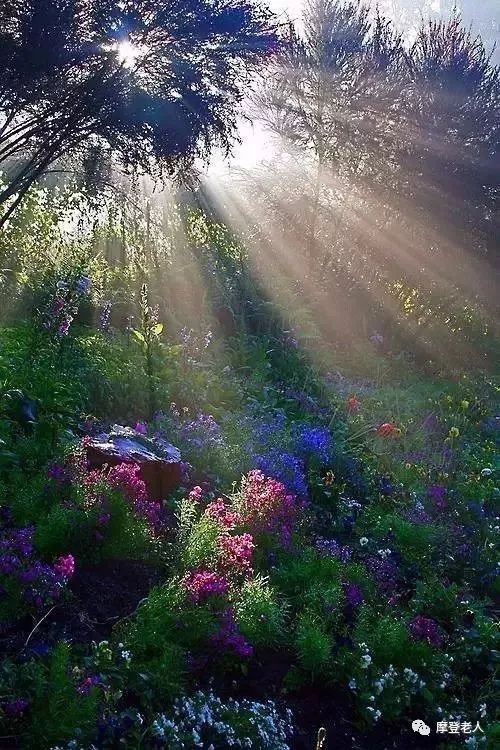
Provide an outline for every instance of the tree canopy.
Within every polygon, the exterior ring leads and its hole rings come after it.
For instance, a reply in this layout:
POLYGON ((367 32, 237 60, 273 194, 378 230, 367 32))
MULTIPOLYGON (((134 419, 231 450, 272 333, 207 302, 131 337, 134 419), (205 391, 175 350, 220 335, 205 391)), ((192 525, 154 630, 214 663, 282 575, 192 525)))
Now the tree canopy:
POLYGON ((55 160, 82 147, 99 144, 118 156, 123 163, 149 171, 159 169, 171 174, 185 174, 197 157, 205 157, 215 145, 229 150, 235 124, 236 110, 253 64, 276 48, 277 38, 270 11, 248 0, 6 0, 0 6, 0 168, 8 171, 9 183, 0 194, 0 204, 17 194, 19 200, 27 189, 55 160))

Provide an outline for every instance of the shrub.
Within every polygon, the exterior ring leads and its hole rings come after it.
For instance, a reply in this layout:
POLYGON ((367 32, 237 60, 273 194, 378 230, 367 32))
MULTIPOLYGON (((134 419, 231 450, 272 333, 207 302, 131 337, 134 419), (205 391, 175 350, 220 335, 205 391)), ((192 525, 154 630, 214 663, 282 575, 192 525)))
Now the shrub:
POLYGON ((332 645, 331 640, 323 625, 322 620, 309 612, 304 612, 299 617, 296 626, 294 639, 294 643, 300 665, 314 677, 328 674, 331 666, 332 650, 332 645))
POLYGON ((252 579, 245 581, 235 598, 234 606, 238 625, 243 635, 255 646, 277 645, 285 639, 285 630, 288 608, 286 602, 278 598, 275 591, 269 584, 267 579, 259 575, 252 579))

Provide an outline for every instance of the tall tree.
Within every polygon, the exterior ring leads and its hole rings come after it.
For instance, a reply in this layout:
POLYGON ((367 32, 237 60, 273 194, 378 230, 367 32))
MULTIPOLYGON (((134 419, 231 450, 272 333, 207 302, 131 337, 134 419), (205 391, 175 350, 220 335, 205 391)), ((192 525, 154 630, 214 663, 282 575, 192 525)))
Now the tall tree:
POLYGON ((214 145, 229 149, 235 124, 236 110, 253 64, 277 47, 277 34, 271 26, 271 13, 251 0, 4 0, 0 7, 0 168, 7 169, 8 183, 0 193, 0 205, 17 196, 0 221, 0 226, 34 181, 57 159, 80 148, 101 144, 127 164, 147 171, 158 170, 171 174, 185 174, 196 158, 206 156, 214 145))
POLYGON ((272 82, 257 99, 263 119, 271 129, 296 147, 302 147, 311 157, 314 175, 310 214, 309 247, 312 255, 316 255, 315 242, 318 208, 324 183, 324 171, 327 164, 329 172, 357 171, 367 149, 379 159, 385 158, 387 135, 392 126, 392 105, 399 89, 403 54, 401 38, 393 32, 390 23, 379 14, 371 18, 369 5, 362 2, 341 3, 334 0, 309 0, 305 7, 303 36, 299 37, 291 30, 290 43, 282 56, 277 58, 272 77, 272 82))
POLYGON ((493 65, 481 40, 467 30, 456 15, 448 20, 423 23, 410 47, 405 45, 384 19, 370 16, 365 5, 357 0, 318 0, 308 6, 303 38, 292 36, 289 51, 275 61, 273 75, 260 101, 263 119, 290 153, 295 172, 285 162, 282 175, 275 166, 271 187, 269 179, 262 184, 272 191, 272 199, 266 194, 264 203, 273 208, 275 222, 280 213, 285 243, 297 257, 305 244, 309 257, 295 264, 295 270, 315 279, 310 284, 310 295, 319 298, 321 287, 325 298, 317 306, 322 320, 330 309, 337 321, 354 320, 358 310, 380 311, 387 320, 397 318, 392 289, 407 289, 434 303, 422 304, 417 325, 430 318, 445 296, 449 309, 451 296, 462 309, 477 302, 495 304, 491 270, 498 265, 499 198, 500 92, 499 70, 493 65))

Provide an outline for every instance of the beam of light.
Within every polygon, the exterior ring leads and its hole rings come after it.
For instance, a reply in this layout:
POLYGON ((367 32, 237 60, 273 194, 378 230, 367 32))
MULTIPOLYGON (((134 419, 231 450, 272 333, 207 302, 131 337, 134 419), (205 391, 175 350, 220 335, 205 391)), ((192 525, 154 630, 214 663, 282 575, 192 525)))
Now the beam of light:
MULTIPOLYGON (((494 286, 487 266, 448 232, 448 226, 432 228, 411 202, 398 196, 379 198, 373 189, 340 173, 336 167, 325 168, 322 183, 323 198, 316 236, 317 256, 310 258, 308 230, 314 180, 314 162, 304 154, 297 159, 284 139, 281 156, 246 170, 235 167, 225 175, 208 173, 207 187, 224 220, 243 238, 248 252, 248 264, 252 273, 281 310, 285 321, 298 322, 302 313, 310 316, 311 327, 324 339, 355 346, 355 317, 359 312, 370 323, 371 311, 376 307, 433 359, 444 359, 449 354, 459 355, 459 345, 450 343, 445 314, 438 321, 430 308, 418 314, 405 309, 397 293, 398 278, 403 291, 406 278, 410 297, 414 291, 416 301, 425 300, 428 292, 463 303, 464 310, 473 308, 488 320, 480 298, 486 303, 494 297, 494 286), (358 289, 354 298, 335 280, 336 268, 358 289), (430 321, 433 335, 426 333, 430 321), (442 350, 453 345, 454 352, 442 350)), ((463 156, 451 153, 453 146, 435 142, 436 155, 444 151, 458 163, 463 156)), ((415 144, 420 143, 425 136, 416 129, 410 135, 415 144)), ((433 186, 422 183, 419 189, 432 196, 433 186)), ((312 337, 308 355, 317 360, 312 337)), ((259 133, 254 145, 259 152, 263 142, 259 133)), ((439 195, 441 201, 451 200, 453 196, 439 195)), ((462 350, 462 358, 473 355, 462 350)))

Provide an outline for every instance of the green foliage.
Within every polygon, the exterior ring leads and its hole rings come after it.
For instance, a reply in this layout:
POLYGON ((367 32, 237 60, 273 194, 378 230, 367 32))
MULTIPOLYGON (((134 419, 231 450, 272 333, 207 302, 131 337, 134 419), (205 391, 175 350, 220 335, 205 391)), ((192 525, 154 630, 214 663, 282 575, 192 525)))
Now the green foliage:
POLYGON ((334 591, 340 582, 342 571, 342 564, 333 557, 322 555, 311 547, 305 549, 301 555, 295 556, 283 561, 279 568, 273 573, 272 582, 291 599, 296 607, 301 607, 308 592, 311 588, 313 598, 320 588, 334 591))
POLYGON ((41 747, 50 747, 57 743, 66 742, 74 738, 76 731, 84 739, 92 736, 97 718, 98 698, 96 688, 92 689, 88 695, 77 694, 75 682, 71 675, 71 647, 63 641, 56 646, 41 679, 39 670, 35 668, 38 673, 38 679, 34 680, 31 713, 31 722, 25 738, 25 747, 35 750, 41 747))
POLYGON ((327 675, 331 666, 332 648, 332 642, 320 618, 306 611, 299 616, 296 626, 294 637, 294 644, 300 664, 313 677, 318 677, 321 675, 327 675))
POLYGON ((216 619, 207 607, 195 607, 188 601, 186 593, 178 578, 172 578, 164 585, 152 590, 145 601, 140 605, 133 620, 121 628, 117 636, 131 652, 136 666, 135 678, 139 680, 141 694, 161 705, 162 701, 178 694, 185 680, 185 661, 186 651, 200 646, 216 628, 216 619))
POLYGON ((445 626, 453 627, 465 610, 465 607, 460 605, 460 594, 458 585, 454 584, 446 586, 440 581, 435 578, 430 578, 426 580, 418 582, 414 596, 411 603, 414 613, 424 613, 431 617, 445 626))
POLYGON ((209 566, 214 564, 218 557, 219 553, 219 547, 218 543, 220 535, 220 528, 218 524, 207 516, 203 515, 192 527, 191 531, 185 542, 185 546, 180 548, 181 557, 183 565, 187 568, 193 568, 201 566, 209 566))
POLYGON ((367 645, 375 665, 386 668, 391 664, 397 667, 409 667, 418 671, 423 663, 432 661, 433 651, 432 647, 425 642, 411 639, 407 623, 390 614, 383 614, 363 604, 354 631, 355 642, 359 644, 363 643, 367 645))
POLYGON ((276 592, 269 584, 267 579, 259 575, 254 578, 244 582, 234 603, 236 618, 239 628, 244 636, 252 645, 261 646, 276 645, 282 643, 286 636, 286 627, 288 607, 285 601, 277 596, 276 592))
POLYGON ((338 626, 342 617, 344 602, 344 597, 341 585, 335 581, 327 585, 323 582, 312 581, 307 589, 304 593, 304 605, 307 609, 316 613, 323 622, 326 628, 331 632, 338 626))

